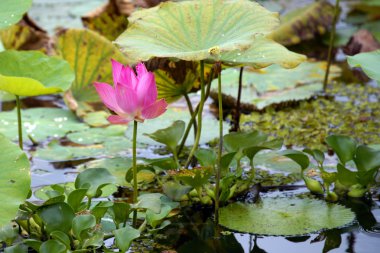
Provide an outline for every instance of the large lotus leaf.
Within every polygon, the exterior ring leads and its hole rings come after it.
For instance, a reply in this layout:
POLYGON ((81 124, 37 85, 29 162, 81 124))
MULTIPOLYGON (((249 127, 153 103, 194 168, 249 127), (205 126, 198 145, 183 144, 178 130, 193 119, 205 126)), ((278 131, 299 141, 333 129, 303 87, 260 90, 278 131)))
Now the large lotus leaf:
POLYGON ((124 137, 124 134, 126 130, 126 126, 122 125, 112 125, 105 128, 91 128, 76 132, 70 133, 67 136, 68 139, 74 143, 86 145, 103 143, 108 141, 115 140, 119 140, 124 137))
POLYGON ((129 62, 134 63, 148 60, 154 57, 168 57, 191 61, 217 58, 220 53, 233 50, 244 50, 254 41, 257 34, 269 34, 278 24, 277 14, 270 12, 258 4, 247 0, 238 1, 218 0, 194 0, 196 1, 170 2, 165 2, 156 7, 135 12, 129 19, 129 27, 116 41, 127 56, 129 62))
MULTIPOLYGON (((31 135, 29 136, 39 143, 49 137, 54 138, 63 138, 68 132, 77 131, 88 129, 87 125, 80 122, 78 120, 73 113, 67 110, 56 108, 30 108, 22 111, 23 127, 24 136, 31 135)), ((17 119, 15 111, 0 112, 0 132, 10 139, 14 140, 18 140, 17 127, 17 119)))
POLYGON ((297 44, 302 41, 311 39, 318 35, 324 34, 332 23, 333 18, 334 14, 334 8, 331 4, 326 1, 318 1, 302 8, 299 8, 287 14, 281 18, 281 25, 271 34, 271 38, 280 43, 284 45, 292 45, 297 44))
MULTIPOLYGON (((181 108, 176 108, 172 107, 167 110, 163 115, 157 118, 150 120, 138 125, 137 141, 141 143, 152 145, 157 145, 157 142, 148 137, 143 134, 147 133, 149 134, 161 129, 169 127, 174 121, 179 120, 184 121, 187 125, 190 119, 190 115, 187 109, 181 108)), ((201 136, 200 143, 206 143, 215 139, 219 137, 218 131, 215 131, 215 127, 218 123, 217 119, 212 115, 204 112, 202 123, 202 131, 201 136)), ((133 129, 131 127, 127 129, 126 134, 129 139, 132 139, 133 129)), ((190 135, 186 140, 186 145, 192 145, 194 141, 190 135)), ((229 128, 228 124, 224 122, 223 125, 224 133, 227 133, 229 128)))
MULTIPOLYGON (((325 62, 307 62, 300 64, 297 68, 291 69, 284 69, 277 65, 273 65, 261 70, 257 70, 245 68, 243 75, 243 86, 241 96, 241 102, 243 107, 249 110, 261 110, 266 107, 273 104, 279 104, 284 102, 304 100, 312 97, 318 92, 322 90, 322 84, 324 76, 326 64, 325 62)), ((222 71, 222 77, 223 93, 226 95, 223 102, 227 105, 235 107, 238 90, 239 70, 231 68, 222 71)), ((333 65, 330 69, 329 81, 340 75, 340 69, 333 65)), ((211 93, 212 98, 216 99, 217 95, 216 91, 217 81, 213 81, 212 85, 213 89, 211 93)))
POLYGON ((362 53, 352 56, 348 56, 347 59, 348 62, 351 67, 358 67, 362 68, 365 73, 371 78, 380 82, 380 73, 379 69, 380 63, 380 50, 370 52, 362 53))
POLYGON ((85 104, 93 102, 100 102, 100 99, 93 85, 95 81, 113 84, 112 77, 111 58, 121 62, 126 62, 125 58, 122 54, 110 41, 98 34, 89 30, 70 29, 61 32, 58 36, 57 47, 58 54, 64 59, 68 61, 70 65, 74 70, 76 78, 71 88, 71 94, 73 97, 74 101, 68 104, 70 108, 76 110, 80 109, 90 111, 95 109, 85 104))
POLYGON ((0 70, 0 89, 15 95, 24 96, 35 96, 62 92, 68 89, 74 79, 74 74, 67 62, 59 58, 47 56, 40 52, 32 51, 18 51, 8 50, 0 53, 0 65, 2 66, 0 70))
POLYGON ((21 151, 18 146, 14 144, 4 136, 0 134, 0 145, 1 149, 0 156, 1 167, 0 172, 0 196, 3 202, 0 211, 0 227, 8 224, 16 215, 20 204, 24 202, 28 195, 30 188, 31 179, 30 178, 30 165, 26 154, 21 151))
POLYGON ((234 203, 220 209, 220 224, 230 229, 242 232, 246 232, 255 234, 270 235, 282 235, 286 236, 306 234, 323 230, 336 228, 345 226, 354 220, 355 216, 351 210, 340 205, 328 203, 320 200, 311 199, 285 198, 264 198, 260 202, 253 204, 234 203))
POLYGON ((3 29, 8 27, 16 23, 21 19, 23 14, 30 8, 32 4, 32 0, 3 0, 1 1, 0 2, 0 29, 3 29))
POLYGON ((257 36, 254 41, 247 50, 243 51, 238 50, 222 53, 221 60, 223 63, 233 65, 239 64, 252 66, 255 68, 263 68, 268 66, 272 64, 278 64, 286 68, 293 68, 297 66, 302 62, 306 60, 306 56, 292 52, 287 49, 287 48, 276 42, 263 36, 257 36))

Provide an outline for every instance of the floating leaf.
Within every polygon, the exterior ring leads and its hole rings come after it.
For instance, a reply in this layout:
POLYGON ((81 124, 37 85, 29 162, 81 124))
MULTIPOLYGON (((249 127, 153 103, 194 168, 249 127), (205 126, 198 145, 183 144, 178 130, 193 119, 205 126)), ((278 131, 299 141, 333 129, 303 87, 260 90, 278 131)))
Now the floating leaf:
POLYGON ((57 52, 59 56, 68 61, 75 73, 76 79, 70 89, 73 101, 66 101, 69 105, 70 109, 76 110, 78 115, 83 116, 86 112, 95 110, 90 103, 100 103, 100 99, 93 85, 95 81, 108 83, 112 84, 112 71, 110 62, 111 58, 123 63, 125 62, 125 58, 121 53, 110 41, 98 34, 89 30, 70 29, 59 32, 57 44, 57 52))
POLYGON ((74 74, 67 62, 59 58, 47 56, 40 52, 34 51, 20 51, 8 50, 0 53, 0 63, 2 67, 0 70, 0 89, 15 95, 24 96, 35 96, 62 92, 68 89, 74 79, 74 74))
MULTIPOLYGON (((33 140, 40 142, 45 140, 48 138, 63 138, 68 132, 88 129, 87 125, 80 122, 73 113, 67 110, 56 108, 30 108, 22 111, 23 131, 24 136, 30 135, 33 140)), ((0 132, 10 139, 14 140, 18 140, 17 127, 17 119, 15 111, 8 111, 6 112, 0 112, 0 132)))
POLYGON ((220 209, 220 224, 230 229, 242 232, 246 232, 255 234, 270 235, 282 235, 286 236, 306 234, 323 230, 345 226, 354 220, 355 216, 352 211, 340 205, 327 203, 321 200, 309 199, 285 198, 264 198, 259 203, 253 204, 234 203, 220 209))
MULTIPOLYGON (((325 71, 326 62, 307 62, 300 64, 296 69, 284 69, 277 65, 273 65, 261 70, 244 69, 243 77, 241 99, 242 107, 246 110, 261 110, 266 107, 275 104, 279 104, 284 102, 304 100, 310 98, 322 90, 322 83, 325 71)), ((239 70, 231 68, 222 71, 223 94, 227 95, 223 99, 223 103, 232 107, 236 107, 236 99, 238 91, 239 70)), ((330 81, 340 75, 339 67, 332 66, 329 77, 330 81)), ((217 85, 217 81, 213 81, 212 86, 211 98, 217 100, 217 93, 215 89, 217 85)))
POLYGON ((362 68, 365 73, 372 79, 376 80, 380 83, 380 73, 378 69, 378 66, 380 66, 380 50, 370 52, 362 53, 352 56, 348 56, 347 59, 348 62, 351 67, 358 67, 362 68))
POLYGON ((122 137, 124 137, 124 134, 126 130, 126 126, 120 125, 112 125, 105 128, 92 128, 68 134, 67 137, 69 140, 78 144, 96 144, 103 143, 107 141, 110 141, 110 139, 118 140, 122 137))
POLYGON ((324 34, 332 23, 333 18, 334 14, 334 7, 329 2, 325 1, 318 1, 302 8, 298 8, 295 10, 281 17, 281 25, 272 33, 271 38, 280 43, 284 45, 293 45, 298 43, 304 40, 309 40, 313 38, 317 35, 324 34))
POLYGON ((0 3, 0 29, 3 29, 8 27, 16 23, 21 19, 23 14, 30 8, 32 4, 32 0, 2 0, 0 3))
POLYGON ((134 63, 148 60, 154 57, 162 58, 164 57, 175 58, 190 61, 196 61, 218 57, 220 53, 237 49, 242 50, 246 49, 255 39, 254 35, 260 34, 267 34, 274 29, 278 22, 277 15, 267 10, 255 2, 247 1, 206 0, 198 1, 167 2, 153 8, 134 12, 129 19, 129 27, 116 41, 126 54, 129 62, 134 63))
POLYGON ((20 204, 24 202, 27 197, 30 190, 30 185, 31 181, 30 176, 30 165, 26 154, 21 151, 18 146, 14 144, 5 137, 0 134, 0 145, 1 149, 0 156, 0 161, 2 165, 2 169, 0 171, 0 196, 3 202, 0 212, 0 228, 8 224, 16 215, 20 204))
POLYGON ((300 172, 299 167, 299 165, 294 161, 287 157, 281 156, 281 151, 271 151, 269 152, 263 152, 258 154, 254 157, 253 162, 254 166, 263 169, 267 169, 272 171, 287 172, 294 173, 298 173, 300 172))

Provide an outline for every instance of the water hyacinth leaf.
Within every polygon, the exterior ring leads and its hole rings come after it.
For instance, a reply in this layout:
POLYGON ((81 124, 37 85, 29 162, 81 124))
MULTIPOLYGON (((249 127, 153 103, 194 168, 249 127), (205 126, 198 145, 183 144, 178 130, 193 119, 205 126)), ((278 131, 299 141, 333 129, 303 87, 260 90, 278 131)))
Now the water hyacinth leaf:
POLYGON ((69 89, 74 79, 74 74, 69 64, 65 61, 56 57, 49 57, 40 52, 34 51, 20 51, 8 50, 0 53, 0 63, 2 67, 0 70, 0 89, 15 95, 24 96, 35 96, 56 93, 65 91, 69 89))
POLYGON ((201 148, 196 151, 195 154, 194 154, 201 166, 206 167, 210 166, 214 166, 216 163, 217 157, 215 151, 210 149, 205 149, 201 148))
POLYGON ((181 169, 177 171, 174 171, 170 174, 172 175, 177 179, 181 181, 185 184, 190 186, 196 189, 199 188, 208 183, 208 181, 212 175, 213 173, 212 167, 196 167, 198 168, 188 169, 181 169))
MULTIPOLYGON (((321 91, 326 66, 326 62, 305 62, 293 69, 285 69, 278 65, 272 65, 264 69, 259 70, 245 67, 243 75, 242 84, 241 105, 243 109, 248 111, 261 110, 268 106, 291 101, 298 101, 308 99, 312 97, 317 93, 321 91)), ((223 89, 223 104, 232 107, 236 106, 236 98, 238 91, 238 84, 240 69, 230 68, 222 71, 223 89)), ((340 75, 340 69, 333 65, 330 70, 329 82, 340 75)), ((211 97, 215 100, 217 99, 217 80, 212 81, 211 97)))
POLYGON ((163 3, 154 8, 134 12, 129 19, 129 28, 117 38, 116 44, 122 48, 130 63, 135 63, 141 61, 146 61, 154 57, 162 58, 167 57, 180 59, 188 61, 197 61, 207 59, 216 59, 220 53, 237 49, 242 50, 246 49, 255 39, 254 35, 258 33, 269 34, 279 23, 277 15, 267 10, 255 2, 247 1, 205 0, 197 0, 195 1, 171 2, 163 3))
POLYGON ((111 215, 116 225, 118 226, 123 223, 126 222, 129 216, 129 214, 131 211, 130 205, 128 203, 122 202, 115 202, 112 207, 111 210, 112 210, 111 215))
POLYGON ((241 149, 248 147, 256 146, 258 145, 267 139, 267 135, 263 133, 256 130, 246 133, 230 133, 226 135, 224 135, 223 140, 224 147, 225 147, 228 152, 236 152, 240 150, 241 149))
POLYGON ((108 185, 116 183, 115 182, 115 177, 107 170, 103 168, 92 168, 94 169, 89 169, 84 171, 79 174, 78 175, 75 181, 75 185, 76 189, 83 188, 89 189, 87 191, 87 196, 91 198, 100 196, 102 193, 102 188, 108 185))
POLYGON ((280 149, 283 145, 283 139, 279 138, 277 139, 276 139, 259 144, 259 146, 248 147, 248 148, 243 149, 243 153, 252 161, 256 154, 262 150, 271 149, 280 149))
POLYGON ((50 233, 51 238, 56 240, 62 243, 66 246, 66 249, 70 249, 71 248, 70 244, 70 240, 69 236, 65 233, 61 231, 52 231, 54 232, 50 233))
POLYGON ((225 64, 230 65, 240 65, 251 66, 255 68, 264 68, 270 65, 274 64, 278 64, 285 68, 295 68, 301 63, 306 60, 306 56, 289 51, 287 48, 276 42, 262 35, 258 35, 248 49, 243 51, 238 50, 222 53, 220 60, 225 64))
POLYGON ((338 164, 337 167, 338 174, 337 177, 340 183, 344 185, 345 186, 349 187, 353 185, 358 183, 357 176, 357 172, 352 171, 348 169, 341 164, 338 164))
MULTIPOLYGON (((58 108, 29 108, 31 109, 22 110, 23 126, 23 135, 26 136, 30 135, 30 136, 34 141, 39 142, 46 140, 48 138, 63 138, 68 132, 88 129, 87 125, 80 122, 72 112, 58 108)), ((18 140, 17 127, 17 119, 15 111, 7 111, 5 112, 0 112, 0 132, 12 140, 18 140)))
POLYGON ((40 247, 39 252, 44 253, 49 253, 54 252, 59 253, 63 253, 67 252, 66 246, 62 243, 60 241, 53 239, 51 239, 47 241, 42 243, 40 247))
POLYGON ((138 197, 138 202, 137 204, 138 208, 141 208, 150 210, 156 213, 160 213, 161 211, 161 197, 165 196, 159 193, 145 193, 147 194, 143 194, 138 197))
POLYGON ((116 243, 117 247, 122 251, 120 252, 125 252, 129 249, 131 244, 133 240, 139 237, 140 237, 140 231, 131 227, 127 225, 127 226, 121 228, 114 231, 113 232, 113 233, 115 236, 116 243))
POLYGON ((86 196, 87 190, 88 189, 85 188, 81 189, 76 189, 71 192, 68 196, 67 198, 67 202, 72 208, 75 212, 77 212, 81 209, 80 208, 82 205, 84 197, 86 196))
POLYGON ((337 135, 331 135, 326 138, 326 142, 334 151, 343 165, 354 158, 355 150, 356 152, 357 142, 352 138, 347 136, 337 135))
POLYGON ((94 81, 108 83, 112 83, 112 71, 110 63, 111 58, 121 62, 125 62, 125 58, 119 50, 110 41, 98 34, 89 30, 71 29, 62 31, 58 35, 57 48, 57 52, 59 56, 68 61, 74 71, 76 78, 70 89, 73 101, 65 100, 70 109, 77 111, 78 115, 82 116, 87 112, 95 110, 91 103, 100 104, 100 99, 93 85, 94 81))
POLYGON ((286 150, 279 153, 281 155, 289 158, 295 162, 301 167, 302 171, 308 168, 308 167, 310 163, 309 157, 307 155, 300 151, 294 150, 286 150))
POLYGON ((179 182, 171 181, 167 181, 169 182, 165 182, 162 187, 163 189, 163 193, 171 199, 175 201, 180 201, 182 198, 184 196, 192 190, 192 187, 180 184, 179 182))
POLYGON ((378 70, 378 66, 380 65, 380 50, 376 50, 376 51, 361 53, 353 56, 348 56, 347 59, 348 62, 351 67, 359 67, 372 79, 376 80, 380 83, 380 74, 378 70))
POLYGON ((156 141, 165 145, 166 145, 171 152, 176 153, 177 146, 183 135, 185 130, 185 122, 181 120, 176 120, 178 121, 173 122, 173 124, 166 128, 158 130, 152 133, 144 133, 144 136, 145 135, 156 141))
POLYGON ((334 14, 334 6, 327 1, 319 1, 301 8, 299 8, 281 17, 281 25, 271 34, 271 38, 285 46, 297 44, 301 42, 301 41, 313 39, 316 36, 326 33, 332 22, 334 14))
POLYGON ((72 230, 74 235, 78 240, 83 241, 85 238, 84 233, 89 229, 93 228, 96 224, 96 219, 94 215, 89 214, 87 215, 79 215, 74 218, 72 222, 72 230))
POLYGON ((26 245, 22 244, 17 244, 12 246, 11 246, 4 249, 4 253, 27 253, 28 251, 28 249, 26 245))
POLYGON ((20 205, 25 201, 28 196, 30 189, 31 180, 30 175, 30 165, 27 155, 20 150, 18 146, 13 143, 4 136, 0 134, 0 145, 1 149, 0 156, 0 160, 3 168, 0 171, 0 196, 3 202, 0 212, 0 228, 8 224, 16 215, 20 205))
POLYGON ((0 3, 0 29, 3 29, 8 27, 18 22, 22 17, 25 12, 30 8, 32 4, 32 0, 2 0, 0 3))
POLYGON ((75 216, 73 209, 67 204, 63 202, 59 202, 48 206, 43 206, 37 210, 37 213, 42 220, 45 226, 48 233, 55 231, 61 231, 67 233, 72 227, 72 221, 75 216))
POLYGON ((162 223, 163 219, 167 217, 171 211, 172 209, 172 207, 168 205, 162 205, 160 213, 156 213, 151 210, 147 210, 146 213, 146 219, 148 224, 154 228, 155 228, 162 223))
POLYGON ((367 171, 380 168, 380 150, 378 150, 362 145, 361 145, 357 147, 354 158, 354 161, 359 171, 367 171))
POLYGON ((220 224, 230 229, 242 232, 246 232, 263 235, 278 235, 289 236, 306 234, 322 230, 331 229, 344 226, 352 222, 355 217, 354 213, 350 210, 340 205, 328 203, 324 201, 312 199, 284 198, 264 198, 260 202, 253 204, 234 203, 220 209, 220 224))
POLYGON ((320 165, 322 165, 325 159, 324 153, 322 151, 315 149, 304 149, 303 152, 308 154, 312 156, 320 165))

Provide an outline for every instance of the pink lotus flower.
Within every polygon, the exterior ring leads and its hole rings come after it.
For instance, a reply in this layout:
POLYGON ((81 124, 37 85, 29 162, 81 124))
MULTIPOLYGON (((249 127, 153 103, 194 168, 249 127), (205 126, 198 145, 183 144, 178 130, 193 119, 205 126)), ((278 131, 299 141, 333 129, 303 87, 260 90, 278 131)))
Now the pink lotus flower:
POLYGON ((116 113, 116 115, 110 115, 107 120, 113 124, 126 124, 134 120, 142 123, 145 119, 152 119, 158 117, 166 111, 167 104, 164 99, 157 100, 157 89, 154 74, 148 71, 142 62, 136 66, 137 77, 132 68, 128 66, 124 66, 120 63, 112 59, 112 66, 114 86, 112 86, 106 83, 95 83, 94 85, 99 95, 103 102, 108 108, 116 113))

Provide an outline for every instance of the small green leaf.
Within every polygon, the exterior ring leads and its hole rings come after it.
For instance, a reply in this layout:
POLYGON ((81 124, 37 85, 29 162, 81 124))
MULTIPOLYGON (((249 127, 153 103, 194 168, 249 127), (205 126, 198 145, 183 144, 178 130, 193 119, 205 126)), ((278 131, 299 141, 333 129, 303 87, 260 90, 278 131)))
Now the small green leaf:
POLYGON ((129 248, 133 240, 141 236, 139 230, 133 228, 129 226, 127 226, 113 231, 114 236, 115 234, 116 243, 117 247, 122 251, 120 252, 126 252, 129 248))
POLYGON ((289 158, 295 162, 301 167, 302 171, 308 168, 310 161, 308 156, 302 152, 301 151, 293 150, 286 150, 279 153, 280 155, 285 156, 289 158))
POLYGON ((181 139, 184 133, 185 129, 185 122, 181 120, 176 120, 178 121, 173 122, 173 124, 166 128, 155 131, 157 132, 149 133, 145 133, 144 135, 148 136, 154 140, 167 146, 169 150, 173 153, 176 153, 176 150, 178 143, 181 139))
POLYGON ((338 164, 337 167, 338 175, 337 175, 339 182, 345 186, 349 187, 355 184, 357 184, 357 172, 354 172, 346 168, 341 164, 338 164))
POLYGON ((331 135, 326 138, 326 142, 334 151, 343 165, 349 161, 353 159, 355 152, 357 144, 357 142, 353 139, 347 136, 337 135, 331 135))
POLYGON ((75 181, 75 186, 78 190, 80 188, 84 188, 88 189, 86 195, 91 198, 100 196, 102 193, 101 189, 107 185, 116 183, 115 182, 115 176, 111 175, 109 171, 103 168, 94 168, 92 169, 88 169, 78 174, 78 175, 75 181))
POLYGON ((77 212, 79 211, 83 201, 84 197, 86 196, 87 190, 86 188, 82 189, 76 189, 74 190, 68 195, 67 202, 72 208, 75 211, 73 212, 77 212))
POLYGON ((354 161, 359 171, 367 171, 380 168, 380 150, 378 150, 362 145, 361 145, 357 147, 354 158, 354 161))
POLYGON ((0 89, 15 95, 24 96, 35 96, 63 92, 69 88, 74 79, 74 74, 67 62, 59 58, 47 56, 40 52, 34 51, 20 51, 8 50, 0 53, 0 64, 2 67, 0 70, 0 89))
POLYGON ((54 232, 50 233, 51 238, 56 240, 60 242, 65 245, 68 250, 71 248, 70 244, 70 240, 69 236, 65 233, 61 231, 52 231, 54 232))
POLYGON ((361 67, 366 74, 372 79, 376 80, 380 83, 380 73, 378 67, 379 65, 380 67, 380 50, 375 50, 377 51, 368 52, 357 54, 353 56, 347 56, 347 60, 350 66, 353 67, 361 67))
POLYGON ((323 165, 323 163, 325 159, 324 153, 322 151, 315 149, 304 149, 303 152, 308 154, 312 156, 318 163, 318 164, 323 165))
POLYGON ((168 205, 162 205, 160 213, 156 213, 151 210, 147 210, 146 213, 146 219, 148 224, 154 228, 155 228, 162 223, 163 219, 167 217, 172 209, 172 207, 168 205))
POLYGON ((258 131, 255 130, 247 133, 238 133, 238 132, 226 134, 223 138, 223 142, 224 146, 228 152, 236 152, 244 148, 255 146, 257 146, 261 143, 267 139, 267 135, 258 131))
POLYGON ((179 182, 173 181, 167 181, 169 182, 165 182, 162 187, 163 189, 163 193, 171 199, 175 201, 181 201, 182 197, 188 193, 192 190, 192 187, 180 184, 179 182))
POLYGON ((27 253, 28 251, 28 249, 26 245, 22 244, 17 244, 15 245, 14 245, 10 247, 8 247, 4 249, 4 253, 27 253))
POLYGON ((61 203, 57 203, 47 206, 43 206, 37 210, 37 214, 42 220, 46 227, 46 231, 50 233, 54 231, 61 231, 67 233, 71 229, 72 225, 72 221, 75 217, 75 213, 69 205, 63 202, 59 202, 61 203))
POLYGON ((65 245, 57 240, 51 239, 41 244, 39 251, 41 253, 53 253, 51 252, 58 253, 65 253, 67 252, 66 247, 65 245))
POLYGON ((199 161, 200 165, 204 167, 213 166, 216 164, 216 154, 213 150, 209 149, 198 149, 194 154, 198 161, 199 161))
POLYGON ((129 204, 124 202, 115 202, 112 208, 110 209, 112 210, 111 215, 117 227, 118 226, 126 222, 129 216, 130 211, 131 213, 131 208, 129 204))
POLYGON ((138 208, 146 209, 151 210, 156 213, 160 213, 161 211, 161 198, 163 195, 159 193, 145 193, 147 194, 143 194, 138 197, 138 202, 137 204, 138 208))
POLYGON ((88 230, 92 228, 96 225, 96 219, 94 215, 79 215, 75 217, 72 222, 72 230, 74 235, 78 240, 82 241, 87 238, 82 234, 84 233, 88 230))

